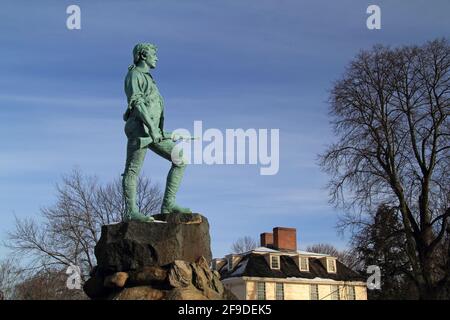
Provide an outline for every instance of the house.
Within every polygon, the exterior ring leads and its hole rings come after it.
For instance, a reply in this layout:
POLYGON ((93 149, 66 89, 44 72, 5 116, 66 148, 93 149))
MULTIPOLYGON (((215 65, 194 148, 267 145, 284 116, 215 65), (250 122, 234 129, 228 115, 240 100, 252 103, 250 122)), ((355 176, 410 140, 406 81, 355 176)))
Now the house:
POLYGON ((347 267, 335 257, 328 255, 297 250, 297 243, 296 228, 275 227, 272 233, 261 233, 261 246, 250 251, 240 254, 229 254, 225 258, 213 259, 211 267, 219 272, 224 286, 231 290, 239 299, 248 300, 367 300, 366 280, 363 276, 347 267))

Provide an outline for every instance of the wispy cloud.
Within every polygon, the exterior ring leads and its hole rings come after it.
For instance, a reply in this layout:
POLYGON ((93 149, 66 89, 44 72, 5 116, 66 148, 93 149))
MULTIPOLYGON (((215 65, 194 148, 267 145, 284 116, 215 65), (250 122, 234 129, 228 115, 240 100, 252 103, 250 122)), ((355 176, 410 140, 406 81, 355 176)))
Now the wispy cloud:
MULTIPOLYGON (((82 30, 72 32, 65 28, 67 2, 40 1, 32 2, 3 1, 0 13, 2 51, 0 55, 0 137, 0 210, 4 216, 4 230, 11 224, 10 213, 12 209, 24 216, 37 214, 40 205, 54 201, 51 190, 62 174, 77 165, 89 174, 96 174, 106 181, 116 178, 124 168, 126 138, 123 132, 122 114, 126 103, 123 91, 123 78, 131 61, 131 48, 139 41, 155 42, 159 47, 159 65, 154 74, 166 103, 166 128, 192 128, 194 120, 202 120, 206 128, 280 128, 280 172, 274 177, 260 177, 257 166, 191 166, 187 169, 178 200, 207 215, 210 220, 214 255, 225 255, 234 239, 247 234, 257 236, 261 230, 269 230, 276 225, 293 226, 298 228, 302 245, 324 241, 341 245, 346 241, 338 237, 334 228, 338 213, 328 205, 326 192, 323 188, 328 178, 317 167, 317 156, 334 138, 329 127, 327 113, 328 89, 358 50, 379 43, 398 45, 421 42, 449 34, 450 21, 446 16, 450 8, 449 0, 436 0, 432 6, 422 1, 410 1, 406 4, 380 0, 383 11, 383 29, 372 33, 365 28, 366 8, 369 3, 353 0, 314 2, 254 0, 213 2, 204 0, 111 1, 107 2, 81 0, 82 30)), ((149 152, 144 165, 145 174, 163 184, 170 163, 149 152)))

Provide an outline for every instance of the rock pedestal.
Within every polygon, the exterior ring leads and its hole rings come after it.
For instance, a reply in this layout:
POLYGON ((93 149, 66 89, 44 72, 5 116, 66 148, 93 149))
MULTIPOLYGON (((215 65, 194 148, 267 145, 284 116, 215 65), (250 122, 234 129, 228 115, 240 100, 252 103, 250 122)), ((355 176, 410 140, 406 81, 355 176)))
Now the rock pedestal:
POLYGON ((84 291, 91 299, 142 300, 153 300, 170 299, 174 300, 235 299, 233 295, 223 287, 218 273, 209 269, 211 258, 209 227, 207 219, 199 214, 159 214, 152 217, 161 222, 150 223, 133 221, 103 226, 100 239, 95 248, 95 253, 98 265, 91 271, 91 278, 84 284, 84 291))

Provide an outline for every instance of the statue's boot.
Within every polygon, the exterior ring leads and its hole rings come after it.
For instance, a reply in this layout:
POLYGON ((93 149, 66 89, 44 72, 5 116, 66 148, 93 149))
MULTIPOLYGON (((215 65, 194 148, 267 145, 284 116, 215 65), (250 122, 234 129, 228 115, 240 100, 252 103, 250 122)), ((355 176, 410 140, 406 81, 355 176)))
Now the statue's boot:
POLYGON ((125 215, 123 221, 126 222, 133 221, 148 222, 152 222, 156 220, 153 217, 147 216, 141 213, 137 210, 135 211, 128 211, 125 215))
POLYGON ((135 221, 148 222, 152 222, 155 220, 153 217, 147 216, 141 213, 138 208, 136 204, 136 200, 135 196, 137 187, 135 179, 133 179, 126 175, 123 175, 124 177, 122 182, 123 186, 123 192, 125 200, 126 212, 123 218, 123 222, 135 221))
POLYGON ((180 206, 175 203, 176 194, 179 188, 180 183, 183 176, 184 175, 185 165, 178 165, 172 164, 172 166, 168 173, 164 195, 161 209, 161 213, 193 213, 189 208, 185 208, 180 206))

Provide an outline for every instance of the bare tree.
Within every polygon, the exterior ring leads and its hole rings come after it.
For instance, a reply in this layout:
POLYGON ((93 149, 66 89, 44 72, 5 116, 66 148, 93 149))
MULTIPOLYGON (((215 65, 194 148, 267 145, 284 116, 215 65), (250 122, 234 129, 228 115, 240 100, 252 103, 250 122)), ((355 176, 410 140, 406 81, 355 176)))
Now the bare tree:
POLYGON ((323 254, 327 254, 334 257, 338 257, 338 256, 340 253, 341 252, 332 245, 324 243, 319 243, 317 244, 309 245, 306 249, 306 251, 310 252, 323 254))
POLYGON ((356 268, 358 264, 358 261, 350 250, 341 251, 332 245, 324 243, 312 244, 314 245, 307 246, 306 251, 315 253, 326 254, 337 258, 341 262, 348 267, 352 269, 356 268))
POLYGON ((82 290, 71 290, 66 286, 67 276, 64 270, 52 269, 40 269, 37 273, 31 274, 20 282, 16 284, 13 299, 18 300, 85 300, 87 297, 82 290))
POLYGON ((321 157, 321 164, 324 170, 331 175, 329 187, 332 202, 345 209, 346 214, 341 220, 341 227, 351 227, 363 222, 364 213, 374 211, 381 203, 397 209, 401 217, 401 222, 406 241, 406 250, 411 270, 406 270, 414 281, 422 298, 439 298, 450 277, 450 259, 441 260, 438 249, 445 241, 450 211, 450 85, 450 49, 447 40, 436 40, 420 47, 410 46, 394 49, 378 46, 369 51, 363 51, 349 65, 342 79, 336 82, 331 93, 331 117, 338 140, 321 157))
POLYGON ((5 259, 0 262, 0 296, 1 294, 0 300, 5 300, 12 299, 15 294, 16 285, 22 281, 23 277, 23 270, 19 266, 17 260, 13 259, 5 259))
MULTIPOLYGON (((31 219, 16 219, 15 230, 9 233, 9 241, 5 244, 19 254, 25 254, 27 258, 34 265, 39 266, 46 270, 53 270, 50 274, 54 274, 56 270, 61 270, 71 265, 80 266, 83 279, 87 276, 96 263, 94 252, 95 245, 99 239, 102 225, 109 224, 121 221, 125 208, 122 192, 121 181, 118 179, 104 186, 100 185, 97 178, 85 176, 76 169, 71 174, 64 176, 61 184, 57 186, 57 200, 54 205, 41 210, 41 222, 37 222, 31 219)), ((145 178, 140 178, 138 182, 138 193, 137 200, 139 208, 143 214, 149 214, 158 211, 161 203, 161 192, 159 186, 152 184, 150 180, 145 178)))
POLYGON ((233 253, 243 253, 251 250, 256 248, 257 246, 257 241, 252 238, 248 236, 244 236, 244 237, 238 239, 232 244, 231 249, 233 253))

